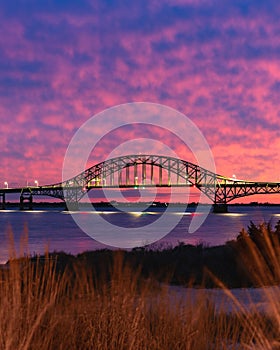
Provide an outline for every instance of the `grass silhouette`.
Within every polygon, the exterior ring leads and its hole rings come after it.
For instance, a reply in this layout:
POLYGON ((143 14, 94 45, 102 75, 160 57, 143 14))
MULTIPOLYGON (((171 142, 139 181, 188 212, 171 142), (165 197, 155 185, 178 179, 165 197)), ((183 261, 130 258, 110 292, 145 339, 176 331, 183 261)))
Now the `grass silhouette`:
MULTIPOLYGON (((64 254, 49 254, 39 257, 16 258, 11 237, 11 257, 5 268, 0 269, 0 349, 113 349, 280 349, 280 295, 279 278, 280 274, 279 255, 280 250, 279 225, 273 230, 269 224, 256 225, 251 224, 247 231, 243 230, 235 241, 228 244, 242 262, 239 268, 259 286, 274 285, 274 288, 262 288, 269 312, 263 312, 253 305, 249 308, 242 304, 207 265, 203 274, 216 286, 222 290, 225 296, 233 302, 234 310, 230 312, 226 309, 226 305, 217 308, 208 295, 207 290, 203 290, 194 298, 186 294, 182 299, 171 297, 167 283, 177 266, 172 267, 166 275, 157 279, 155 274, 144 273, 136 252, 132 252, 129 259, 124 251, 108 252, 94 252, 90 255, 82 254, 77 258, 64 254), (93 264, 94 256, 97 260, 93 264)), ((177 247, 177 253, 185 254, 184 247, 177 247)), ((155 260, 155 255, 151 255, 150 264, 155 260)), ((27 242, 26 234, 22 242, 27 242)), ((149 253, 142 251, 142 256, 149 253)), ((193 282, 190 277, 189 286, 193 282)))

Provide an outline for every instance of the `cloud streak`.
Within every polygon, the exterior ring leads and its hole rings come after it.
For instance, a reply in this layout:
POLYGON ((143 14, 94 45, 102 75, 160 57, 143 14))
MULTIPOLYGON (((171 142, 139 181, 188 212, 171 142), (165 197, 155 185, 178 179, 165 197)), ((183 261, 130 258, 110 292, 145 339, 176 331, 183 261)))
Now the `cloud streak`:
MULTIPOLYGON (((134 101, 146 101, 164 104, 174 108, 190 117, 203 132, 213 151, 218 173, 230 176, 234 173, 249 179, 280 181, 279 154, 280 132, 279 128, 280 58, 279 26, 280 5, 274 1, 236 1, 232 2, 216 1, 156 1, 128 2, 96 1, 66 1, 42 3, 37 1, 18 1, 17 6, 5 0, 0 13, 0 74, 0 115, 1 121, 0 138, 1 156, 0 181, 20 182, 23 173, 30 178, 35 177, 40 179, 40 184, 60 181, 62 161, 69 141, 81 124, 94 114, 114 105, 134 101)), ((113 151, 109 148, 118 143, 117 137, 104 145, 104 155, 113 151)), ((178 151, 181 147, 178 142, 172 142, 178 151)), ((103 157, 100 152, 96 162, 103 157)), ((183 147, 179 152, 184 157, 183 147)))

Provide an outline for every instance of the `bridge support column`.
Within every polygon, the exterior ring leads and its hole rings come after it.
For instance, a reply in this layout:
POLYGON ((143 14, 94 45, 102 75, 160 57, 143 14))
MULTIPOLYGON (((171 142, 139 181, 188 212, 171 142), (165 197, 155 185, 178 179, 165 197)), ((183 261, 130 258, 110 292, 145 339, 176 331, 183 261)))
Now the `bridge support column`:
POLYGON ((228 213, 228 205, 226 204, 219 204, 215 203, 213 206, 213 213, 228 213))
POLYGON ((66 211, 78 211, 80 210, 79 206, 79 202, 77 201, 73 202, 75 201, 71 202, 64 203, 66 204, 66 211))
POLYGON ((5 197, 5 193, 0 193, 0 210, 4 210, 6 207, 5 197))
POLYGON ((33 208, 33 197, 31 192, 28 188, 27 190, 23 190, 20 196, 20 210, 32 210, 33 208))

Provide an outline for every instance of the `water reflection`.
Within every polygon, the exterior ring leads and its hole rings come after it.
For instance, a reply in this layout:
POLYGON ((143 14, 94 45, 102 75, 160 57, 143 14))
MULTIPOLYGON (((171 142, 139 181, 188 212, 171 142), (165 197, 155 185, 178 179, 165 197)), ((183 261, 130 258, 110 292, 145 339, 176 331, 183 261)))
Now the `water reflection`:
MULTIPOLYGON (((1 243, 0 248, 0 261, 5 261, 9 255, 9 242, 7 236, 9 229, 13 232, 17 251, 19 251, 19 244, 25 225, 28 229, 29 241, 29 252, 34 253, 43 253, 47 245, 51 251, 63 251, 75 254, 79 253, 85 250, 91 250, 105 248, 109 247, 88 237, 76 224, 70 214, 75 215, 79 215, 86 220, 90 220, 91 215, 99 215, 113 224, 132 228, 146 225, 157 220, 165 211, 158 208, 143 213, 135 208, 131 208, 128 213, 116 210, 108 211, 103 208, 99 211, 89 211, 75 212, 52 210, 35 210, 31 211, 3 210, 0 213, 0 225, 1 229, 0 234, 1 243)), ((248 226, 252 220, 256 224, 266 221, 271 221, 271 225, 274 226, 280 218, 280 206, 262 207, 230 207, 231 212, 224 214, 215 214, 211 213, 201 227, 195 232, 191 234, 187 231, 193 215, 201 215, 189 209, 185 212, 180 208, 176 208, 165 215, 170 215, 170 219, 174 215, 180 215, 181 219, 177 226, 166 236, 154 245, 175 245, 179 242, 190 244, 220 245, 229 240, 236 238, 240 231, 248 226)), ((97 233, 102 238, 102 229, 98 226, 97 233)), ((149 242, 148 234, 145 241, 149 242)), ((158 230, 162 229, 158 226, 158 230)))
POLYGON ((234 217, 246 216, 249 214, 245 213, 216 213, 215 215, 219 216, 223 216, 234 217))

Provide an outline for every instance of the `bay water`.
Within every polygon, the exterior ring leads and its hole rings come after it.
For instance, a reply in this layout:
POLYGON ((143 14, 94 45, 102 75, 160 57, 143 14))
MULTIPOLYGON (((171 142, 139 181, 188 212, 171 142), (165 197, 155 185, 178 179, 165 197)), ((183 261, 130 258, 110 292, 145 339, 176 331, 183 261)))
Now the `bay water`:
MULTIPOLYGON (((49 252, 62 251, 67 253, 76 254, 86 251, 113 247, 102 243, 102 229, 97 227, 96 237, 101 239, 96 240, 87 235, 76 223, 73 215, 90 219, 87 211, 82 211, 75 213, 65 211, 61 208, 45 208, 41 210, 24 211, 16 210, 0 210, 0 263, 5 263, 8 259, 12 244, 15 248, 18 255, 21 248, 27 253, 34 254, 43 254, 47 248, 49 252), (22 247, 20 241, 25 231, 28 235, 28 246, 22 247), (11 244, 11 232, 15 243, 11 244)), ((164 214, 171 220, 174 215, 182 216, 178 223, 172 230, 152 246, 160 248, 174 246, 181 243, 197 245, 201 243, 210 246, 221 245, 228 241, 236 238, 242 228, 247 228, 251 221, 257 224, 270 221, 273 228, 280 219, 280 206, 229 206, 229 213, 223 214, 210 213, 199 229, 192 233, 187 232, 193 216, 196 209, 192 208, 182 211, 181 206, 175 207, 170 212, 164 214)), ((104 220, 112 224, 127 228, 144 227, 152 221, 155 222, 163 213, 163 208, 156 208, 152 211, 141 212, 137 207, 128 209, 124 212, 101 207, 93 215, 98 215, 104 220)), ((160 229, 156 224, 154 230, 160 229)), ((114 229, 111 234, 114 235, 114 229)))

